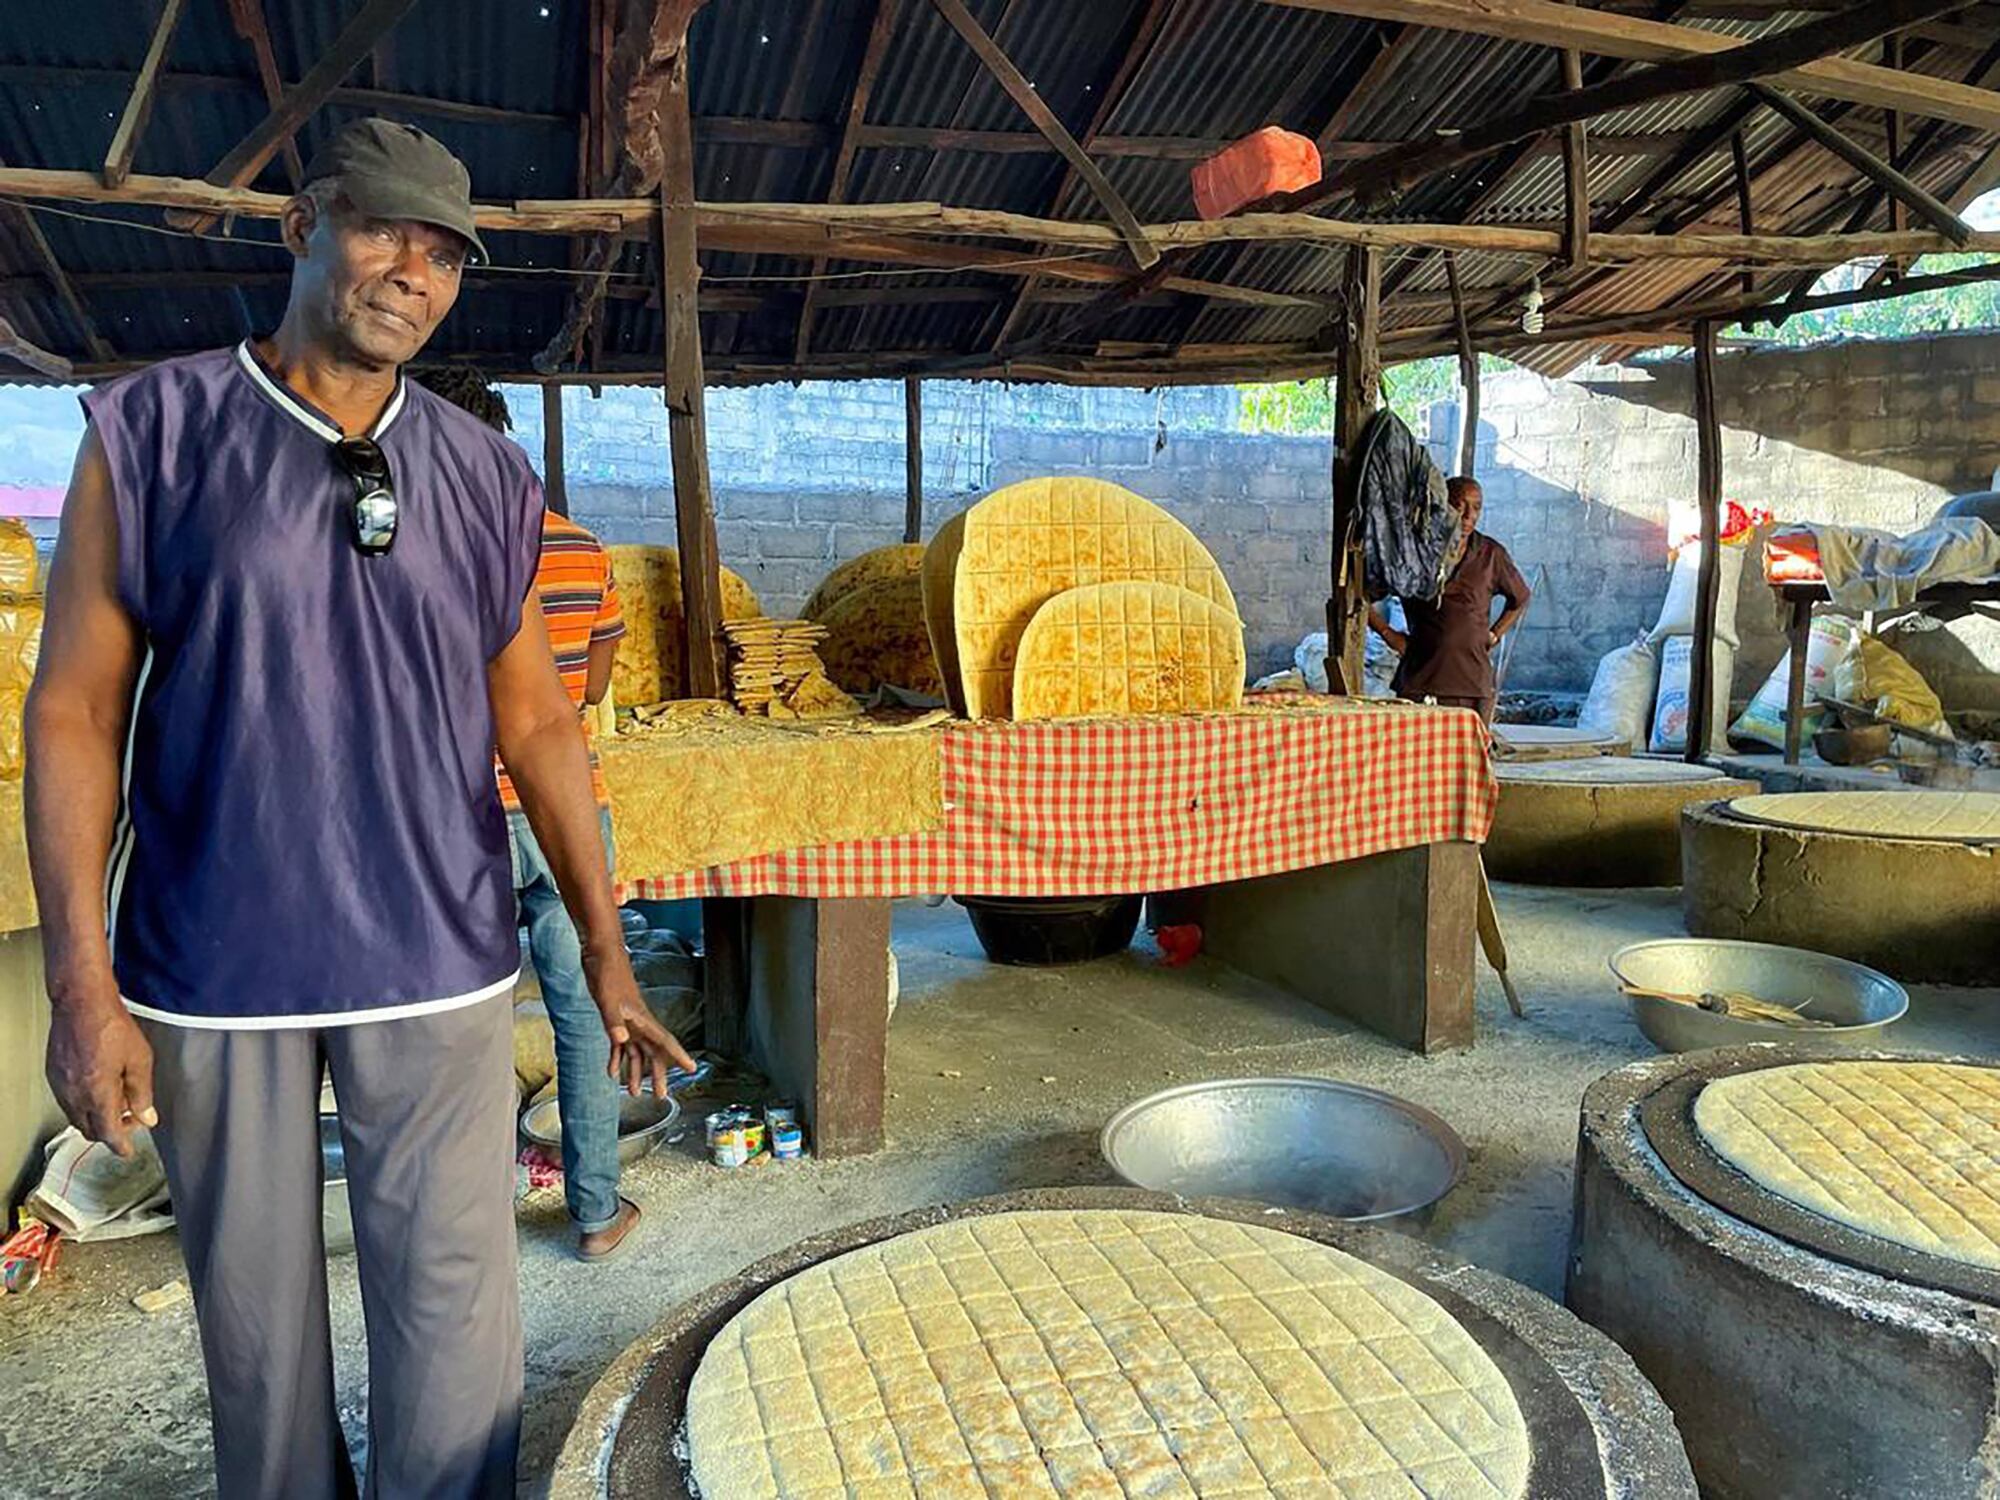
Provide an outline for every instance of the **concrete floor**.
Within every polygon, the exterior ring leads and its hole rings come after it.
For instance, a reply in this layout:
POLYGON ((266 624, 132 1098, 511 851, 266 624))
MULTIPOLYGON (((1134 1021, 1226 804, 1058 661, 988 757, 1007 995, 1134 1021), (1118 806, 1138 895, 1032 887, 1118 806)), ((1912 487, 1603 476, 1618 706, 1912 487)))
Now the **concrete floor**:
MULTIPOLYGON (((520 1223, 529 1392, 521 1493, 538 1495, 580 1400, 603 1367, 676 1301, 745 1264, 819 1229, 928 1203, 1023 1187, 1111 1181, 1094 1148, 1098 1127, 1121 1104, 1178 1080, 1305 1071, 1380 1086, 1425 1104, 1453 1123, 1470 1147, 1471 1169, 1427 1231, 1443 1247, 1558 1297, 1562 1282, 1578 1104, 1587 1083, 1649 1050, 1604 976, 1604 958, 1623 942, 1679 933, 1678 892, 1572 892, 1500 887, 1500 909, 1529 1016, 1512 1021, 1489 974, 1480 974, 1478 1047, 1469 1052, 1425 1060, 1207 962, 1169 972, 1145 949, 1075 971, 1008 971, 985 964, 960 911, 905 906, 896 918, 903 1001, 890 1029, 890 1149, 869 1160, 721 1173, 700 1161, 698 1132, 627 1174, 626 1188, 649 1212, 644 1239, 612 1268, 574 1263, 558 1194, 538 1192, 523 1205, 520 1223)), ((129 1300, 180 1272, 170 1236, 73 1250, 54 1276, 29 1298, 0 1298, 0 1496, 188 1496, 210 1493, 206 1405, 191 1312, 144 1315, 129 1300)), ((1921 990, 1895 1041, 1904 1048, 1992 1053, 2000 1049, 2000 991, 1921 990)), ((353 1260, 335 1261, 333 1299, 343 1407, 358 1436, 363 1348, 353 1260)))

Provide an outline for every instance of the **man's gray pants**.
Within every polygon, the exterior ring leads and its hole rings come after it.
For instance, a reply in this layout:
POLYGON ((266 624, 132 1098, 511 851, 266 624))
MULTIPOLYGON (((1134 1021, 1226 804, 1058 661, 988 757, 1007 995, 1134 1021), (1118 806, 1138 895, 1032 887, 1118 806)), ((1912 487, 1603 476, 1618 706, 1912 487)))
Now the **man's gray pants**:
POLYGON ((322 1059, 330 1068, 341 1120, 368 1345, 367 1500, 512 1500, 524 1374, 513 1203, 514 1090, 511 998, 504 997, 439 1014, 318 1029, 207 1030, 144 1022, 153 1050, 161 1148, 198 1316, 209 1387, 220 1500, 343 1500, 356 1492, 336 1406, 323 1244, 318 1106, 322 1059))

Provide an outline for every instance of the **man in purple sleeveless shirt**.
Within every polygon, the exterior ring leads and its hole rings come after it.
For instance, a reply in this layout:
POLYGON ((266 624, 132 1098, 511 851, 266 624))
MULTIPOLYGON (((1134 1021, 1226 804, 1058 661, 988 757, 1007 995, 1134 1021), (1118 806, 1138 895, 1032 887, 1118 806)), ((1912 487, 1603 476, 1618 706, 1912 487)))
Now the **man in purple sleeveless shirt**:
POLYGON ((324 1067, 338 1102, 369 1338, 369 1496, 512 1497, 523 1385, 512 1196, 511 992, 519 963, 508 838, 490 761, 496 744, 583 939, 585 969, 627 1087, 691 1061, 644 1007, 624 953, 581 731, 556 671, 533 588, 544 500, 521 451, 400 374, 453 305, 467 258, 481 253, 465 169, 437 142, 410 127, 372 120, 347 127, 318 155, 281 222, 294 273, 285 319, 272 337, 161 364, 93 390, 50 585, 45 643, 27 718, 29 837, 53 1008, 48 1076, 70 1121, 123 1154, 135 1129, 152 1128, 166 1166, 203 1337, 221 1496, 332 1500, 356 1489, 335 1402, 321 1229, 318 1101, 324 1067))

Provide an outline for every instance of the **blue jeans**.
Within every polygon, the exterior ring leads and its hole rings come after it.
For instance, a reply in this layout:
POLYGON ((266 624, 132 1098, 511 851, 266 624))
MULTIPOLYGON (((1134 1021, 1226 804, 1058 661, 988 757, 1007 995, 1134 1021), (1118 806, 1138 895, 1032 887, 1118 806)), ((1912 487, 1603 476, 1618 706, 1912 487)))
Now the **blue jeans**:
MULTIPOLYGON (((509 813, 514 879, 521 919, 528 927, 531 956, 554 1033, 563 1164, 568 1211, 580 1230, 586 1233, 609 1227, 620 1214, 618 1144, 619 1090, 608 1074, 610 1044, 599 1012, 584 981, 580 939, 560 897, 552 872, 523 812, 509 813)), ((613 843, 609 813, 603 814, 603 834, 608 866, 613 843)))

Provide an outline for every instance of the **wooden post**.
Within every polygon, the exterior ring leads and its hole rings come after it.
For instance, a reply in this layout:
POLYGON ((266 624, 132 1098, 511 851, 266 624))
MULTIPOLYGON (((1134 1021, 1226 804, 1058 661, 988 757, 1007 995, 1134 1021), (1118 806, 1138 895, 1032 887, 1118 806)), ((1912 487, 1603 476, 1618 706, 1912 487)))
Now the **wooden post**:
POLYGON ((544 490, 548 507, 560 516, 569 517, 570 511, 566 490, 564 446, 563 386, 552 383, 546 383, 541 387, 544 425, 544 490))
POLYGON ((1380 256, 1374 249, 1355 247, 1349 251, 1344 283, 1344 335, 1339 353, 1336 381, 1332 590, 1328 605, 1329 650, 1326 664, 1332 693, 1356 695, 1361 694, 1366 622, 1358 499, 1359 466, 1356 460, 1361 437, 1376 408, 1381 372, 1379 341, 1380 256))
MULTIPOLYGON (((1893 167, 1902 168, 1902 114, 1891 109, 1885 113, 1886 141, 1886 160, 1893 167)), ((1903 36, 1899 33, 1884 38, 1883 66, 1900 72, 1903 67, 1903 36)), ((1892 232, 1899 232, 1907 228, 1907 210, 1902 198, 1891 195, 1889 199, 1889 227, 1892 232)), ((1903 275, 1906 268, 1903 262, 1891 259, 1885 268, 1890 277, 1903 275)))
POLYGON ((904 537, 906 544, 921 541, 923 528, 923 463, 922 444, 921 379, 909 376, 904 382, 906 427, 905 440, 906 482, 906 503, 904 537))
POLYGON ((116 187, 127 179, 137 150, 150 118, 167 50, 182 14, 185 0, 166 0, 160 10, 150 45, 117 127, 103 167, 102 175, 107 185, 116 187))
POLYGON ((1711 704, 1714 688, 1714 652, 1720 585, 1721 432, 1717 414, 1714 370, 1717 324, 1710 319, 1695 324, 1695 411, 1698 446, 1698 499, 1701 527, 1701 560, 1689 687, 1688 733, 1685 760, 1700 763, 1707 754, 1712 731, 1711 704))
POLYGON ((720 561, 706 447, 703 358, 700 340, 693 159, 689 105, 687 50, 684 42, 671 66, 661 101, 660 120, 664 167, 661 181, 662 271, 666 343, 665 384, 685 625, 688 692, 694 698, 721 698, 725 691, 721 631, 720 561))
POLYGON ((1471 337, 1455 257, 1447 254, 1446 267, 1457 338, 1460 381, 1463 389, 1462 421, 1458 475, 1475 478, 1480 396, 1478 359, 1471 337))
POLYGON ((1806 687, 1813 616, 1813 600, 1808 589, 1801 587, 1789 599, 1788 636, 1790 647, 1784 746, 1784 764, 1797 765, 1801 762, 1806 687))
MULTIPOLYGON (((1591 221, 1587 176, 1588 152, 1586 125, 1581 119, 1566 125, 1562 145, 1562 156, 1565 174, 1565 198, 1566 212, 1564 242, 1565 259, 1572 269, 1582 269, 1588 265, 1591 221)), ((1561 72, 1565 91, 1576 92, 1583 88, 1581 55, 1575 48, 1561 51, 1561 72)))
MULTIPOLYGON (((1746 235, 1755 234, 1755 224, 1750 172, 1743 135, 1740 130, 1731 134, 1730 141, 1741 232, 1746 235)), ((1746 268, 1741 279, 1741 289, 1746 296, 1754 295, 1756 279, 1754 272, 1746 268)))

